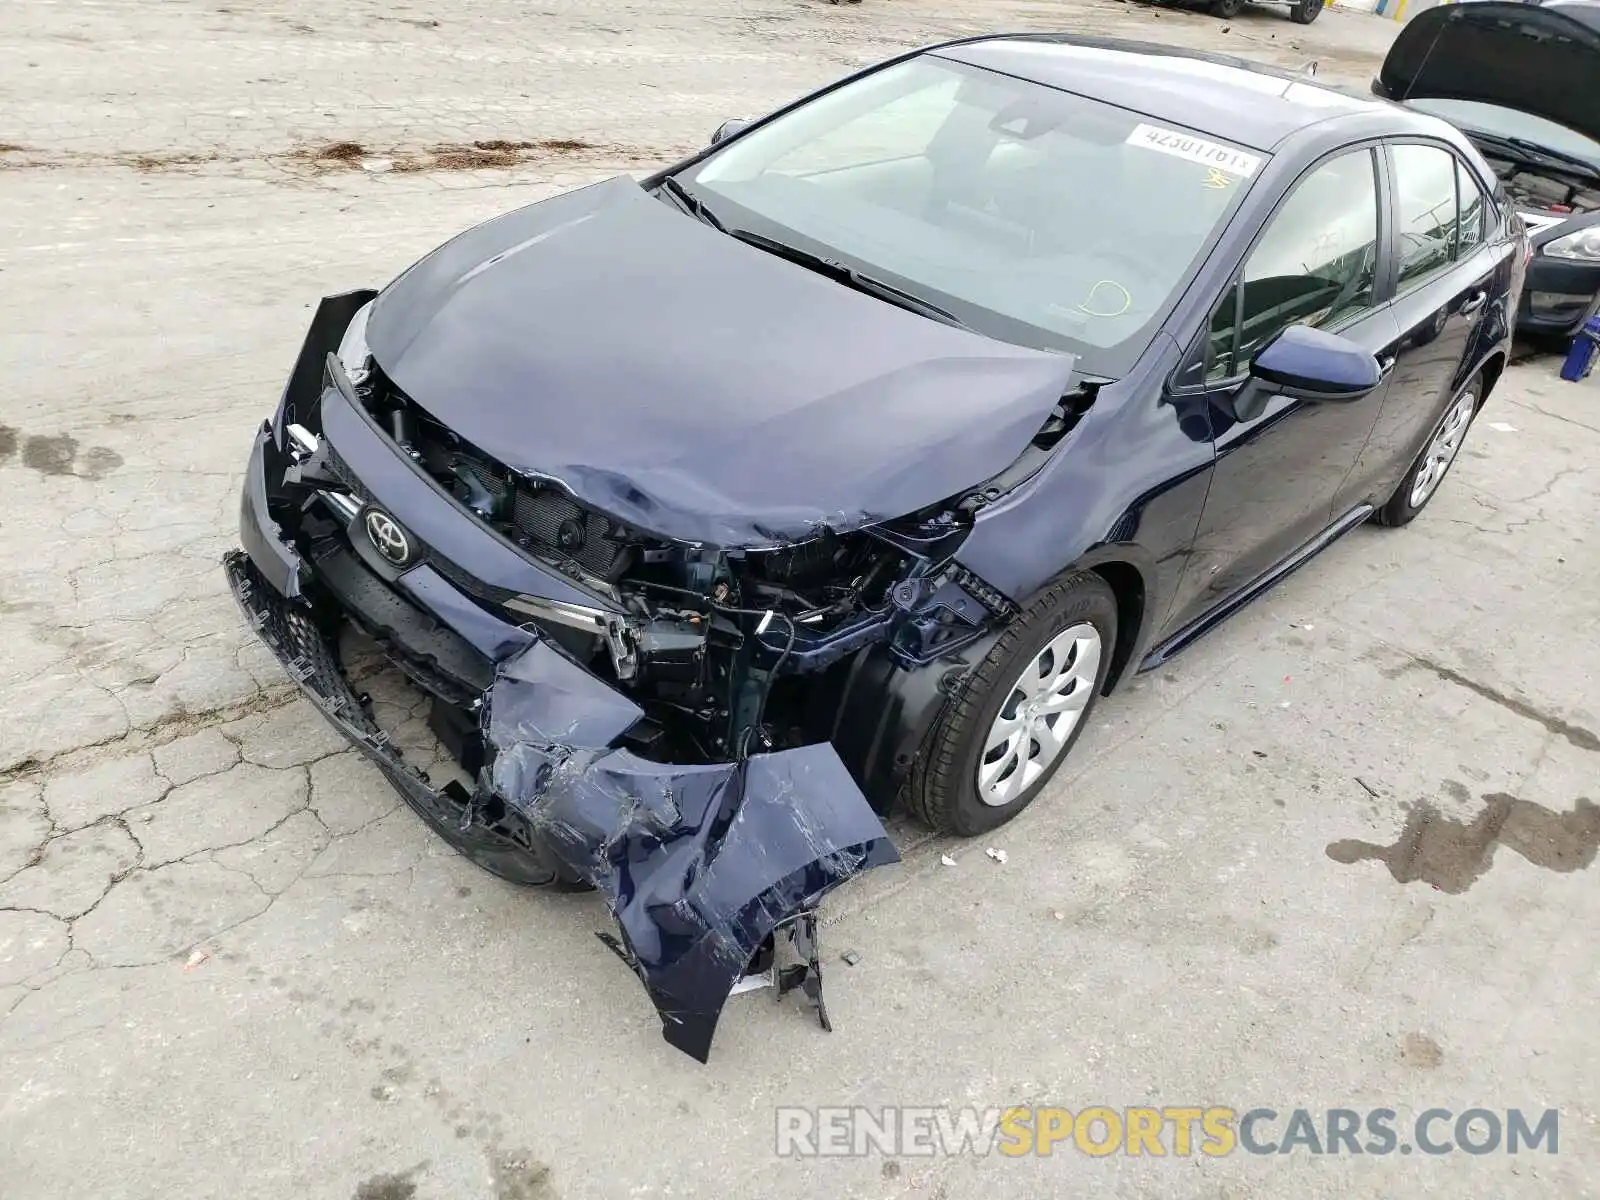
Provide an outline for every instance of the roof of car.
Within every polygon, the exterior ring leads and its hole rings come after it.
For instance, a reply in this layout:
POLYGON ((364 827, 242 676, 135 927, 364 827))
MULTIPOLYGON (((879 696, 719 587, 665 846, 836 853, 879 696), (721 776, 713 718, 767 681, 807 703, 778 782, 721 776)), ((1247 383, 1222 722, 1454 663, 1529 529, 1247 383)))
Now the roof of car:
POLYGON ((1346 114, 1390 111, 1399 129, 1412 127, 1406 114, 1380 100, 1325 85, 1304 74, 1294 74, 1243 59, 1151 43, 1058 34, 1016 34, 965 41, 932 48, 931 53, 1117 105, 1258 150, 1269 151, 1304 127, 1346 114))

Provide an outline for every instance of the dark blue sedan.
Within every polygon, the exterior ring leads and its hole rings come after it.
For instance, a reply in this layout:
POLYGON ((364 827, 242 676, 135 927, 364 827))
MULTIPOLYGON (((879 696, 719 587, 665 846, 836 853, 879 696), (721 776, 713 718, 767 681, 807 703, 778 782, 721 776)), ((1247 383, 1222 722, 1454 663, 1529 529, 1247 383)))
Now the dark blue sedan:
POLYGON ((725 998, 792 956, 771 978, 822 1005, 815 949, 817 903, 835 885, 897 856, 879 818, 898 800, 938 831, 975 836, 1009 821, 1041 794, 1103 694, 1168 657, 1358 523, 1407 524, 1429 503, 1503 370, 1529 244, 1478 150, 1443 120, 1236 61, 1154 46, 1053 36, 1006 36, 944 44, 861 72, 756 122, 724 125, 708 150, 642 183, 621 177, 511 212, 459 235, 384 288, 324 299, 276 413, 256 435, 242 499, 242 547, 225 566, 247 616, 311 697, 441 835, 479 864, 514 881, 599 888, 617 919, 611 945, 647 986, 669 1041, 703 1060, 725 998), (343 638, 365 633, 432 699, 432 724, 467 779, 439 786, 402 759, 342 669, 343 638))

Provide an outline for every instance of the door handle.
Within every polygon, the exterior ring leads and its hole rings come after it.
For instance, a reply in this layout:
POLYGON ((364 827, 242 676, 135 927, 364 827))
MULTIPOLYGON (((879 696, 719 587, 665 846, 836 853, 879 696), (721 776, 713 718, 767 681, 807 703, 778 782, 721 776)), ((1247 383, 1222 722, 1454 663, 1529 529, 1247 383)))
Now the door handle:
POLYGON ((1380 380, 1387 378, 1396 366, 1397 360, 1396 356, 1387 356, 1378 358, 1378 363, 1380 367, 1380 380))
POLYGON ((1488 292, 1480 290, 1467 298, 1462 304, 1459 312, 1464 315, 1474 313, 1483 306, 1487 299, 1488 292))

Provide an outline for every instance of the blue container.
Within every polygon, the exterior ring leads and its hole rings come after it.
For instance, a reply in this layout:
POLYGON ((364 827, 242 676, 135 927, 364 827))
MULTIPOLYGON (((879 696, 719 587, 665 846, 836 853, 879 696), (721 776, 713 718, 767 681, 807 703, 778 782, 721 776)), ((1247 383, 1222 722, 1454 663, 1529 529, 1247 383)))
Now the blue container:
POLYGON ((1572 346, 1560 372, 1561 379, 1575 382, 1581 380, 1591 372, 1600 349, 1600 313, 1587 319, 1575 336, 1572 346))

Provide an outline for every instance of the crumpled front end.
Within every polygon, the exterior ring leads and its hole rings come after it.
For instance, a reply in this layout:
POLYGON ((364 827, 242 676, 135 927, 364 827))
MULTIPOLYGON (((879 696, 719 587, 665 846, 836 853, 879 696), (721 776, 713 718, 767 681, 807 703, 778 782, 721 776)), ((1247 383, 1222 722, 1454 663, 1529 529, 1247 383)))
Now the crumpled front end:
POLYGON ((515 883, 584 883, 603 892, 617 922, 618 938, 608 940, 640 978, 661 1017, 666 1041, 705 1062, 722 1008, 742 979, 768 968, 782 938, 805 959, 775 979, 781 991, 798 985, 813 999, 826 1026, 815 947, 815 912, 824 894, 869 868, 899 860, 880 821, 830 746, 816 745, 750 757, 742 762, 700 766, 655 763, 614 745, 642 715, 639 709, 543 640, 534 639, 500 663, 480 705, 487 761, 472 792, 454 782, 438 789, 389 742, 344 674, 336 645, 303 604, 283 596, 241 550, 224 560, 231 587, 254 628, 324 716, 379 767, 414 810, 467 857, 515 883))
MULTIPOLYGON (((513 882, 597 888, 617 920, 610 944, 645 984, 671 1043, 703 1061, 727 996, 763 980, 807 993, 825 1023, 815 951, 817 905, 832 888, 897 856, 879 817, 894 801, 934 720, 1013 612, 1012 603, 955 561, 975 510, 1043 460, 1044 444, 973 492, 887 522, 762 545, 722 546, 642 531, 550 477, 516 470, 444 423, 387 379, 364 338, 373 293, 359 292, 322 301, 277 412, 255 436, 241 497, 241 549, 225 558, 230 583, 251 624, 326 717, 377 764, 431 828, 479 865, 513 882), (352 629, 364 635, 433 702, 429 725, 462 767, 467 781, 438 786, 403 758, 343 669, 340 638, 352 629)), ((1040 437, 1062 437, 1069 417, 1057 412, 1040 437)), ((558 410, 526 420, 559 422, 558 410)))

